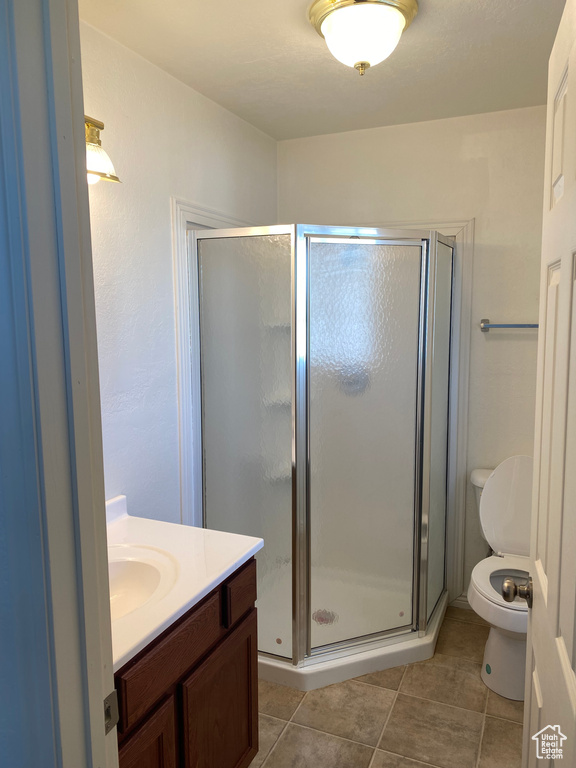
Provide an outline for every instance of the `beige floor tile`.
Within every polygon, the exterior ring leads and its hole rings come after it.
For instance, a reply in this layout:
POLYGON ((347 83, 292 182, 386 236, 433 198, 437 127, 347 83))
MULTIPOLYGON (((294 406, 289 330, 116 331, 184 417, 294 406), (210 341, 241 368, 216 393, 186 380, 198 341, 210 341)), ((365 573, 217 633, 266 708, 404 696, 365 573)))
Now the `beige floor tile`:
POLYGON ((426 764, 412 759, 379 750, 377 750, 372 764, 369 768, 429 768, 430 764, 426 764))
POLYGON ((393 703, 395 695, 393 691, 375 686, 369 686, 353 681, 347 681, 307 693, 293 720, 296 723, 375 747, 393 703))
POLYGON ((521 768, 522 760, 522 728, 520 724, 494 718, 487 716, 482 741, 480 757, 478 768, 521 768))
POLYGON ((445 619, 439 633, 436 649, 438 653, 464 658, 481 663, 483 658, 484 649, 489 632, 489 627, 450 619, 445 619))
POLYGON ((406 667, 400 666, 364 675, 355 679, 362 682, 397 691, 406 667))
POLYGON ((522 723, 524 714, 524 702, 507 699, 489 690, 488 693, 487 714, 513 721, 515 722, 522 723))
POLYGON ((485 626, 489 626, 489 624, 471 609, 466 609, 450 606, 448 606, 445 614, 445 618, 461 621, 467 623, 473 623, 485 626))
POLYGON ((260 768, 268 755, 272 747, 276 742, 282 731, 286 726, 286 722, 269 716, 260 714, 259 717, 259 751, 251 764, 251 768, 260 768))
POLYGON ((414 664, 423 665, 436 665, 449 666, 454 669, 460 669, 480 679, 482 664, 468 659, 439 653, 435 653, 433 657, 423 662, 417 662, 414 664))
POLYGON ((373 752, 373 748, 341 739, 335 736, 295 725, 290 723, 265 761, 264 768, 368 768, 373 752))
POLYGON ((480 677, 480 665, 467 660, 442 655, 441 657, 429 661, 408 666, 400 688, 403 693, 452 705, 479 712, 484 712, 486 701, 487 689, 480 677))
POLYGON ((475 768, 482 727, 483 715, 478 713, 406 695, 399 693, 379 746, 382 750, 391 752, 445 768, 475 768))
POLYGON ((264 714, 284 720, 290 720, 305 694, 302 692, 291 688, 262 680, 259 680, 259 711, 264 714))

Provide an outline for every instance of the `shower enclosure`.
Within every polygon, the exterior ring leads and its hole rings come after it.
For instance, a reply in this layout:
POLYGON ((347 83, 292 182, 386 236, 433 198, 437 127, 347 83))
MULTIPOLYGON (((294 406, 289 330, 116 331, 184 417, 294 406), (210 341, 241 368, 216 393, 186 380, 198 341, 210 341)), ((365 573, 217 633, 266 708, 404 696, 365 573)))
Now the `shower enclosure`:
POLYGON ((198 232, 196 253, 200 324, 204 523, 207 527, 262 537, 266 545, 258 557, 259 648, 262 668, 273 679, 299 685, 294 675, 320 671, 325 661, 333 671, 328 677, 312 677, 299 687, 311 687, 431 654, 430 628, 436 628, 445 602, 445 556, 451 308, 453 243, 435 232, 296 225, 198 232))

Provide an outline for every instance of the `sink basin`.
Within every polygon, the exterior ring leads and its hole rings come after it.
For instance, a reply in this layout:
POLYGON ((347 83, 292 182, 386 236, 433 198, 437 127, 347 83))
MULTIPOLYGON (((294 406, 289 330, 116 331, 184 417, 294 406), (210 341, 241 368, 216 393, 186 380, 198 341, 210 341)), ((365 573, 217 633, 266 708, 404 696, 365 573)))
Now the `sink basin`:
POLYGON ((170 554, 162 550, 152 547, 124 545, 108 547, 111 618, 113 622, 150 603, 157 602, 166 596, 174 584, 178 574, 178 566, 170 554))

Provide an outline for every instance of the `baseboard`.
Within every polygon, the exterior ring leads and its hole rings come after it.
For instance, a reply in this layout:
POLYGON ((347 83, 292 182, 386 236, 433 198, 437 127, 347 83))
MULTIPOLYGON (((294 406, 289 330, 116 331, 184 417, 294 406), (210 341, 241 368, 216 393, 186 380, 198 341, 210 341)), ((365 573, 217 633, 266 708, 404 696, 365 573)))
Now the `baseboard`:
POLYGON ((470 605, 465 594, 460 595, 460 596, 450 603, 450 606, 470 610, 472 610, 470 605))

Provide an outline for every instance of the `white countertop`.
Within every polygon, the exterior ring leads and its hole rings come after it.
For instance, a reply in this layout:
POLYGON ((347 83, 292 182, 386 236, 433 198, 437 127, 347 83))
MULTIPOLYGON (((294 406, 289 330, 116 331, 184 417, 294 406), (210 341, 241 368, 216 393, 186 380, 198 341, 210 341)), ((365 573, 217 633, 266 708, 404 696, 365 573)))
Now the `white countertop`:
POLYGON ((237 569, 263 547, 263 539, 135 517, 127 514, 125 497, 118 497, 107 503, 107 527, 109 556, 110 562, 136 559, 155 564, 161 574, 159 585, 150 599, 125 615, 112 621, 113 668, 115 672, 237 569))

